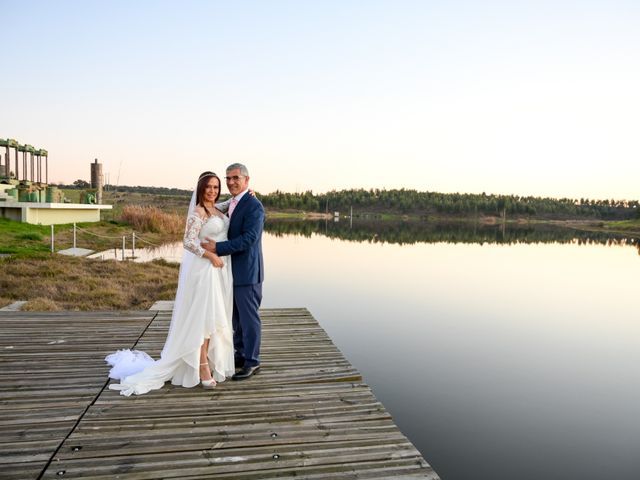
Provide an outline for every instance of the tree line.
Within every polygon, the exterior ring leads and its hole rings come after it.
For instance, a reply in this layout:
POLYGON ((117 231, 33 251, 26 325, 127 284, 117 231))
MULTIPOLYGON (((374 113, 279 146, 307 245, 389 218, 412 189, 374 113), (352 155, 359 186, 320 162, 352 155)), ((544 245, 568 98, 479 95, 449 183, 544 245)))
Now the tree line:
POLYGON ((311 191, 300 193, 291 193, 278 191, 259 197, 265 206, 283 210, 302 210, 312 212, 332 212, 337 211, 346 214, 353 208, 354 214, 373 213, 393 213, 427 215, 434 214, 461 216, 479 215, 494 216, 513 216, 524 217, 543 216, 549 218, 564 218, 585 217, 609 219, 626 219, 636 217, 640 211, 639 201, 615 200, 602 200, 537 197, 512 195, 472 194, 425 192, 407 189, 369 189, 352 189, 315 194, 311 191))
MULTIPOLYGON (((146 194, 163 195, 182 196, 191 197, 192 191, 184 189, 162 187, 140 186, 134 186, 116 185, 105 184, 103 187, 104 191, 142 193, 146 194)), ((81 179, 73 181, 71 185, 60 184, 56 186, 60 188, 71 189, 87 189, 91 187, 90 183, 81 179)))
MULTIPOLYGON (((293 193, 278 191, 267 194, 256 192, 265 207, 273 209, 312 212, 323 212, 347 214, 353 209, 354 215, 387 213, 394 214, 461 216, 506 216, 515 217, 570 218, 626 219, 640 218, 640 203, 636 200, 595 200, 586 198, 574 199, 510 195, 443 193, 402 189, 350 189, 317 194, 309 190, 302 193, 293 193)), ((135 186, 114 186, 106 185, 104 189, 122 192, 132 192, 162 195, 190 196, 192 191, 178 188, 135 186)), ((87 182, 78 180, 65 188, 88 188, 87 182)))

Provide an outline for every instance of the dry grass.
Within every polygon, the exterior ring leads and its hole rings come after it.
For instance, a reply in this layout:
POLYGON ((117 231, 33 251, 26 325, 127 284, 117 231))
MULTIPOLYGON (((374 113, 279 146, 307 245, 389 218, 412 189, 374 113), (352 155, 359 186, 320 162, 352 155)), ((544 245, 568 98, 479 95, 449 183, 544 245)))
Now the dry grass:
MULTIPOLYGON (((24 310, 39 311, 78 310, 147 310, 156 300, 173 300, 177 284, 178 265, 160 261, 142 264, 130 262, 101 261, 49 254, 50 228, 0 219, 0 253, 11 254, 9 258, 0 259, 0 308, 18 300, 27 300, 24 310)), ((140 238, 151 243, 160 244, 180 239, 184 233, 186 212, 190 197, 131 194, 114 194, 114 211, 107 211, 109 218, 99 223, 79 224, 77 243, 79 247, 100 251, 112 248, 120 248, 122 237, 130 238, 132 230, 145 235, 140 238)), ((56 225, 55 230, 55 250, 70 248, 73 243, 72 225, 56 225)))
POLYGON ((150 232, 170 234, 178 234, 184 232, 185 224, 185 218, 175 213, 168 213, 154 206, 128 205, 122 208, 121 221, 125 222, 131 226, 134 230, 142 232, 150 232))
POLYGON ((39 297, 28 301, 28 303, 22 306, 21 310, 26 311, 60 311, 64 309, 56 302, 50 299, 46 298, 39 297))
POLYGON ((94 260, 72 257, 52 256, 44 258, 11 258, 0 260, 0 289, 3 293, 3 299, 7 304, 17 300, 29 301, 22 309, 44 311, 67 310, 140 310, 147 309, 157 300, 170 300, 174 298, 177 285, 178 265, 165 262, 137 263, 94 260))

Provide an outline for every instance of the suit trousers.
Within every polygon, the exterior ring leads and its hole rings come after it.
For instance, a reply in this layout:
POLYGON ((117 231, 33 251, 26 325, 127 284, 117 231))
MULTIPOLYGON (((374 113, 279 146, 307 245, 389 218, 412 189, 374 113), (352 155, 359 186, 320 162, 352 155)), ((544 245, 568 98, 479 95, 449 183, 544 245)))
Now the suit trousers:
POLYGON ((236 360, 244 359, 244 365, 250 367, 256 366, 260 364, 259 358, 261 338, 261 321, 258 312, 262 298, 262 283, 251 285, 234 286, 234 302, 232 322, 234 333, 234 347, 236 360))

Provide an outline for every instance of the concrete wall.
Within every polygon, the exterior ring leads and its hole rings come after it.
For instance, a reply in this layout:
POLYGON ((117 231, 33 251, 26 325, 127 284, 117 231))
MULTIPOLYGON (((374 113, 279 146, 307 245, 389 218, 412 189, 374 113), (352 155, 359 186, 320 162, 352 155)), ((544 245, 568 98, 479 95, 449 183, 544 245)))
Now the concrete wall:
POLYGON ((25 210, 25 216, 22 221, 27 223, 44 225, 59 224, 66 224, 75 222, 79 223, 84 222, 100 222, 100 210, 96 209, 89 209, 77 210, 48 208, 44 209, 27 207, 25 210))
POLYGON ((60 204, 39 204, 23 202, 17 202, 10 204, 0 205, 0 216, 25 223, 46 225, 57 224, 63 224, 87 222, 100 222, 100 211, 113 208, 109 205, 60 204))

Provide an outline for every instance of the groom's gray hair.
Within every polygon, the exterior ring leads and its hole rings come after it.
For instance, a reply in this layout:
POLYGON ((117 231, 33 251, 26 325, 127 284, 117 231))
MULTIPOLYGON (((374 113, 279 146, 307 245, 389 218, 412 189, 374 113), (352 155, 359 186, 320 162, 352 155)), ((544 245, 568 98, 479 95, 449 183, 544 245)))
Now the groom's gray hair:
POLYGON ((244 165, 239 163, 234 163, 230 165, 229 165, 226 170, 228 172, 232 170, 239 169, 242 176, 249 176, 248 168, 244 165))

